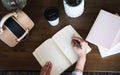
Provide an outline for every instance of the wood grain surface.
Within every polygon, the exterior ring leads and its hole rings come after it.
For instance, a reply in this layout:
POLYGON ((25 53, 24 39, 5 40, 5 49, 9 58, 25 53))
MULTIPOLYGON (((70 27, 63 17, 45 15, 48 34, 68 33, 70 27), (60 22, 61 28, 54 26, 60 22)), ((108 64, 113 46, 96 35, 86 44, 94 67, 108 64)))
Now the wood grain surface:
MULTIPOLYGON (((86 38, 87 35, 97 16, 101 8, 102 9, 103 9, 113 13, 117 13, 120 14, 120 0, 85 0, 85 9, 83 15, 82 15, 79 17, 74 19, 67 16, 66 16, 63 5, 63 0, 28 0, 28 4, 27 5, 23 10, 24 12, 28 14, 30 18, 34 21, 35 25, 35 26, 30 32, 29 37, 25 40, 19 43, 16 47, 12 48, 9 47, 1 41, 0 42, 0 70, 40 70, 41 68, 41 67, 35 58, 33 57, 32 52, 44 41, 49 38, 59 30, 65 26, 69 24, 71 24, 78 32, 83 38, 86 38), (54 27, 50 26, 46 19, 44 17, 44 12, 47 7, 55 7, 59 9, 59 11, 60 23, 56 26, 54 27)), ((101 72, 106 71, 114 72, 116 71, 120 71, 120 54, 116 54, 105 58, 101 58, 97 47, 94 45, 90 44, 92 50, 87 56, 87 61, 85 67, 85 71, 88 72, 92 72, 97 71, 101 72)), ((0 4, 0 19, 6 14, 10 12, 11 11, 8 11, 3 7, 1 3, 0 4)), ((68 69, 65 71, 70 71, 74 70, 75 64, 68 69)))

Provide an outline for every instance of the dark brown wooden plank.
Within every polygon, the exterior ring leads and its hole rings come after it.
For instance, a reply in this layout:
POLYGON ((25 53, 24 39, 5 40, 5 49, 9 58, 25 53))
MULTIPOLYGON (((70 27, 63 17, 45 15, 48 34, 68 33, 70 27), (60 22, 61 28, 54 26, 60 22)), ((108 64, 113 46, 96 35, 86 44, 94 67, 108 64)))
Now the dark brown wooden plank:
MULTIPOLYGON (((28 38, 24 41, 19 43, 16 47, 12 48, 11 48, 6 45, 1 41, 0 42, 0 70, 40 70, 41 68, 41 67, 34 57, 33 58, 32 52, 44 41, 49 38, 59 30, 68 24, 71 24, 81 35, 81 36, 85 38, 87 35, 98 14, 100 9, 104 9, 110 12, 115 13, 117 13, 116 12, 120 14, 120 0, 85 0, 85 10, 83 15, 75 19, 74 19, 67 17, 64 11, 63 3, 62 0, 56 0, 58 1, 50 0, 28 0, 28 2, 27 6, 23 9, 31 18, 34 21, 35 25, 35 26, 30 33, 28 38), (47 21, 44 17, 44 11, 48 6, 53 6, 59 9, 60 21, 59 25, 55 27, 50 26, 47 21)), ((87 59, 86 65, 85 67, 85 71, 120 71, 120 54, 117 54, 103 59, 101 58, 98 50, 97 47, 91 44, 90 45, 93 50, 88 54, 87 59)), ((0 18, 1 18, 6 14, 10 12, 8 11, 7 11, 0 3, 0 18)), ((74 70, 74 66, 76 65, 72 65, 67 71, 71 71, 74 70)))

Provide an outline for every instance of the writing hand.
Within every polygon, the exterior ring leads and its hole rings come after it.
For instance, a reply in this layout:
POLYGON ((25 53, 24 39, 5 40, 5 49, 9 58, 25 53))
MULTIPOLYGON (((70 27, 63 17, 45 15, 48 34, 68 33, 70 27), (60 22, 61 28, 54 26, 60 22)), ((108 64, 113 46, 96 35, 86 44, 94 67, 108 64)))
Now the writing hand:
POLYGON ((72 43, 71 41, 73 48, 78 55, 79 56, 87 55, 86 54, 86 45, 88 45, 87 41, 86 43, 82 38, 77 37, 73 37, 72 39, 72 43), (81 46, 79 46, 74 42, 77 41, 77 43, 81 46))

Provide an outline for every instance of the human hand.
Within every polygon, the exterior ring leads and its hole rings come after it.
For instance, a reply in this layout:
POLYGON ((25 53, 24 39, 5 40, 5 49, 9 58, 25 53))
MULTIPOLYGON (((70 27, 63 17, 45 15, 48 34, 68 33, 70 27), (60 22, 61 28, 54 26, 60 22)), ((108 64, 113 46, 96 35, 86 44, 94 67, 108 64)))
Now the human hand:
POLYGON ((89 44, 82 39, 83 38, 77 37, 73 37, 72 39, 72 43, 71 41, 74 51, 75 51, 77 55, 81 57, 82 56, 86 56, 86 50, 87 52, 86 47, 87 45, 89 44), (80 44, 81 48, 77 46, 76 47, 75 41, 76 41, 80 44))
POLYGON ((46 62, 46 63, 41 70, 40 75, 50 75, 50 74, 52 67, 52 63, 50 62, 46 62))

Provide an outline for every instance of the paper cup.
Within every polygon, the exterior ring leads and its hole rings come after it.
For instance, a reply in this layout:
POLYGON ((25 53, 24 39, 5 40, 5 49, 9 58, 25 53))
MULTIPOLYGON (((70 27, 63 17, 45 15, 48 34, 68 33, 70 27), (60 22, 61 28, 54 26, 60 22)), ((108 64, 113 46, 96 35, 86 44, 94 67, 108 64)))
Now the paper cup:
POLYGON ((46 18, 51 26, 55 26, 58 25, 59 21, 59 16, 58 9, 53 7, 50 7, 46 9, 44 13, 45 18, 46 18))

